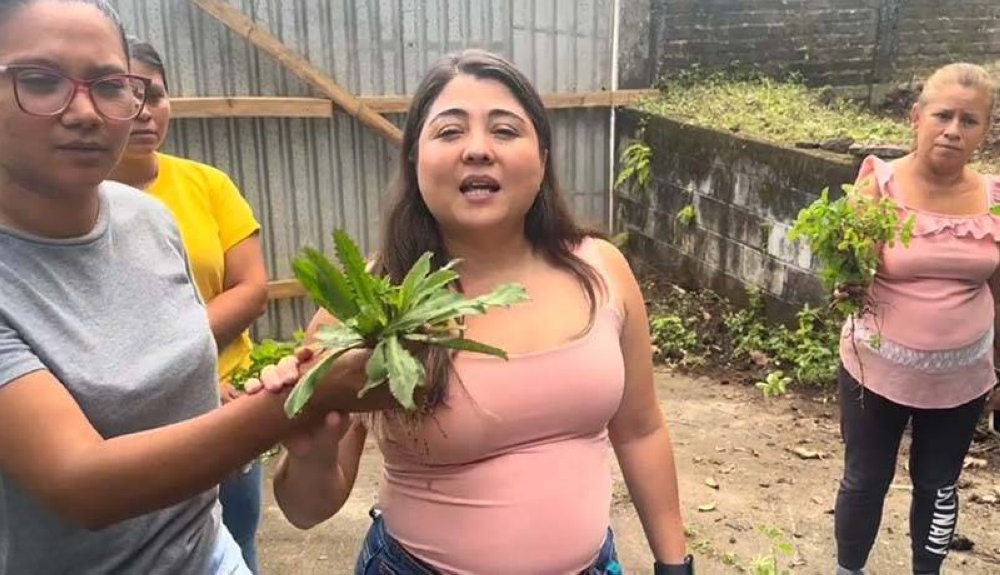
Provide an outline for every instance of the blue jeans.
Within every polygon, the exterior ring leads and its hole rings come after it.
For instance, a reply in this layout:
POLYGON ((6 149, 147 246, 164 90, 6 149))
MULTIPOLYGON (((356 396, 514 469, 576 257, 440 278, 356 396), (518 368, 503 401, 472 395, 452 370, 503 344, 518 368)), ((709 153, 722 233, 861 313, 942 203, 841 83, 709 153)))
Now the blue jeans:
POLYGON ((245 563, 239 547, 225 526, 220 525, 215 546, 206 575, 252 575, 245 563))
MULTIPOLYGON (((383 519, 380 514, 374 513, 374 521, 369 530, 356 563, 354 575, 438 575, 433 568, 424 564, 405 551, 401 545, 386 532, 383 519)), ((609 528, 605 541, 594 564, 579 575, 623 575, 623 570, 618 560, 613 531, 609 528)))
POLYGON ((257 575, 259 571, 256 543, 256 534, 261 516, 263 488, 263 465, 259 462, 254 462, 246 473, 241 472, 221 483, 219 496, 223 511, 223 522, 242 552, 243 558, 253 575, 257 575))

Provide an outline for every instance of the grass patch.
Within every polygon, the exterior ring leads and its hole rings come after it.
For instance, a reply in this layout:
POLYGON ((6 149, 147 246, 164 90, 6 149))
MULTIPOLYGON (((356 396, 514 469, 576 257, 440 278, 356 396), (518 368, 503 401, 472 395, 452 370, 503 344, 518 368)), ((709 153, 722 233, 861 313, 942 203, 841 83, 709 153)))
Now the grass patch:
MULTIPOLYGON (((735 75, 723 72, 702 72, 695 70, 680 73, 660 80, 658 87, 661 93, 638 104, 638 108, 648 113, 673 117, 700 126, 731 131, 789 146, 801 142, 820 143, 847 137, 862 145, 889 144, 909 147, 912 143, 913 135, 908 122, 878 115, 858 103, 836 96, 828 89, 809 88, 794 76, 781 80, 753 74, 735 75)), ((1000 157, 977 157, 973 164, 978 170, 988 173, 1000 173, 1000 157)))
POLYGON ((647 112, 679 118, 697 125, 729 130, 788 145, 800 142, 820 142, 847 137, 864 144, 884 143, 907 146, 913 138, 910 127, 903 122, 880 117, 847 100, 826 96, 824 91, 811 89, 794 79, 781 81, 766 77, 732 79, 719 72, 704 75, 680 76, 661 81, 659 96, 641 103, 640 108, 647 112))

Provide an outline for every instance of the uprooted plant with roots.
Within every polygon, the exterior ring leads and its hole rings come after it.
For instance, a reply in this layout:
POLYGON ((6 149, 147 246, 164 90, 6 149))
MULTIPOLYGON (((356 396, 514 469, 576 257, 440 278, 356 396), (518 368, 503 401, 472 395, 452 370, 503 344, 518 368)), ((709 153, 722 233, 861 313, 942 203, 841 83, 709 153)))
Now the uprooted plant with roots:
MULTIPOLYGON (((900 219, 901 209, 889 196, 876 198, 856 191, 855 185, 844 185, 842 197, 831 201, 828 188, 823 190, 820 198, 801 211, 789 235, 790 240, 803 239, 811 252, 820 262, 819 277, 826 288, 837 293, 830 305, 841 316, 850 320, 850 338, 856 347, 855 322, 867 316, 877 316, 876 303, 871 298, 870 289, 879 265, 882 247, 892 247, 897 241, 908 248, 916 220, 911 216, 905 220, 900 219)), ((880 337, 877 329, 870 344, 874 348, 880 347, 880 337)))

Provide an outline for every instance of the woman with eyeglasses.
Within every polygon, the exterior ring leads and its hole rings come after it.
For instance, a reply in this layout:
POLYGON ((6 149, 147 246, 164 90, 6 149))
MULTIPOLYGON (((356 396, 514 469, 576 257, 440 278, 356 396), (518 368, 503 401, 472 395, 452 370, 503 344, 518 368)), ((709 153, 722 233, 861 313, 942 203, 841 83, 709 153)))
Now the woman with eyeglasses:
MULTIPOLYGON (((228 382, 237 369, 249 366, 252 346, 248 328, 265 310, 267 299, 267 277, 259 234, 260 227, 249 205, 231 179, 224 173, 208 165, 158 152, 167 134, 171 110, 165 67, 157 50, 148 43, 130 39, 129 45, 133 72, 150 80, 143 109, 133 123, 128 145, 110 179, 144 190, 164 203, 176 218, 190 261, 192 274, 201 296, 205 300, 211 329, 219 350, 220 389, 223 405, 240 395, 228 382)), ((250 570, 257 574, 258 564, 255 537, 261 514, 263 466, 258 460, 220 485, 223 522, 239 545, 250 570)))
MULTIPOLYGON (((130 73, 126 43, 118 16, 105 0, 0 0, 0 510, 0 575, 248 574, 238 546, 221 524, 216 485, 293 432, 321 424, 329 410, 388 405, 388 393, 368 394, 367 405, 356 398, 364 380, 365 352, 339 359, 302 417, 290 421, 283 412, 284 394, 258 394, 219 406, 217 347, 208 315, 192 277, 178 228, 165 205, 131 187, 105 181, 119 160, 150 87, 149 80, 130 73)), ((298 376, 294 359, 267 369, 265 375, 290 382, 298 376)))

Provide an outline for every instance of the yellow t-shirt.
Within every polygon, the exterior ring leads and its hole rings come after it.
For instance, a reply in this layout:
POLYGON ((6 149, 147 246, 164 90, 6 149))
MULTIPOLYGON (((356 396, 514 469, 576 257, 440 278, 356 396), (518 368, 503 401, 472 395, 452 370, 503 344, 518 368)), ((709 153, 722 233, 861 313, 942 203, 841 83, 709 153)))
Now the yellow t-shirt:
MULTIPOLYGON (((165 203, 176 219, 190 261, 195 282, 203 299, 208 302, 224 291, 225 269, 225 252, 258 231, 260 227, 249 205, 230 178, 223 172, 207 165, 160 153, 158 178, 146 190, 165 203)), ((235 368, 249 366, 252 344, 248 329, 219 353, 219 376, 224 382, 235 368)))

